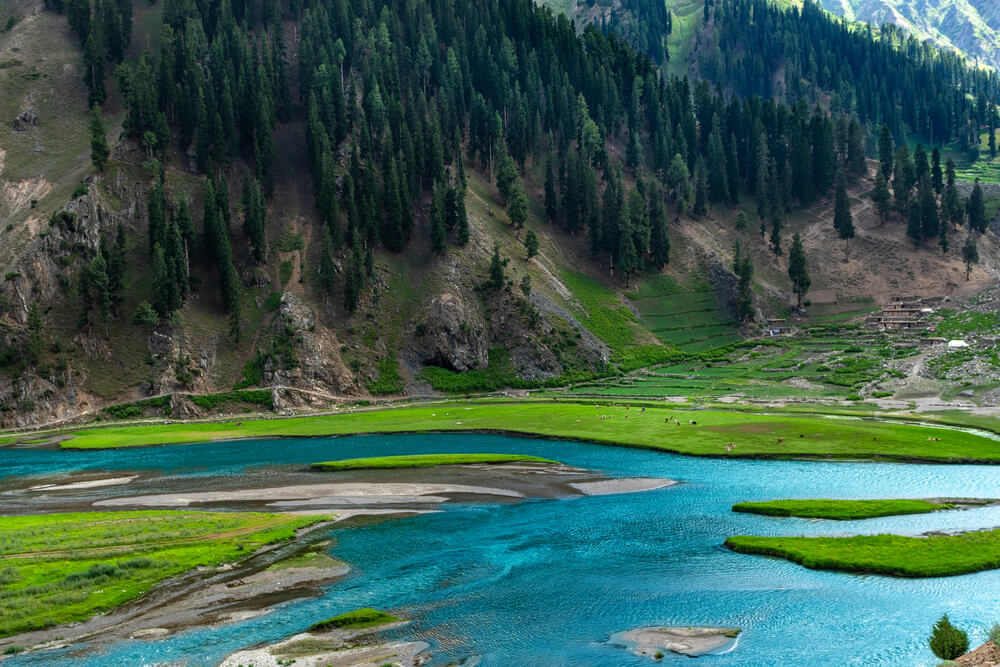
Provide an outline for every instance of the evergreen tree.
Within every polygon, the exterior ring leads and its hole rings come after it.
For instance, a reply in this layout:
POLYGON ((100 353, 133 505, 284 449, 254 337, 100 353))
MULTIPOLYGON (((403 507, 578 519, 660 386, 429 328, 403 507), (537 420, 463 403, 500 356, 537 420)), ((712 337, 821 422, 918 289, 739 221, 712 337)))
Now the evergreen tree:
POLYGON ((649 212, 648 217, 650 229, 650 250, 652 265, 659 272, 669 261, 669 255, 670 245, 667 233, 667 221, 665 208, 658 196, 650 196, 649 201, 649 212))
POLYGON ((707 212, 708 190, 708 181, 703 164, 700 163, 696 168, 696 175, 695 179, 696 183, 695 190, 694 202, 692 210, 692 214, 697 217, 704 216, 707 212))
POLYGON ((780 256, 782 253, 781 242, 781 232, 783 221, 782 214, 776 211, 772 218, 771 232, 769 241, 773 252, 776 256, 780 256))
POLYGON ((505 206, 509 203, 514 192, 515 186, 519 179, 516 165, 513 159, 510 155, 504 155, 499 167, 497 175, 497 187, 502 201, 505 206))
POLYGON ((100 106, 104 104, 107 96, 105 85, 105 55, 102 32, 99 28, 95 27, 90 30, 86 39, 84 51, 85 79, 88 89, 88 105, 92 107, 96 105, 100 106))
POLYGON ((926 173, 920 183, 919 192, 919 198, 921 209, 921 235, 923 239, 928 239, 939 235, 940 231, 940 225, 937 202, 934 193, 930 178, 926 173))
POLYGON ((977 178, 966 206, 970 230, 982 233, 986 231, 988 223, 986 216, 984 199, 982 190, 979 179, 977 178))
POLYGON ((926 178, 930 176, 930 167, 927 154, 922 144, 918 144, 913 156, 914 168, 914 181, 919 184, 926 178))
POLYGON ((922 212, 921 207, 918 201, 914 199, 909 202, 906 215, 907 223, 907 227, 906 234, 913 240, 915 245, 919 246, 922 240, 922 212))
POLYGON ((966 278, 969 282, 973 265, 979 262, 979 257, 976 238, 971 233, 968 234, 962 250, 962 255, 966 270, 966 278))
POLYGON ((528 214, 528 201, 523 188, 519 182, 516 182, 511 192, 509 201, 508 212, 512 225, 516 231, 520 230, 523 226, 528 214))
POLYGON ((894 161, 894 144, 892 135, 888 125, 882 123, 880 130, 878 144, 878 151, 881 170, 887 180, 893 175, 894 161))
POLYGON ((752 317, 754 311, 752 299, 752 281, 753 269, 752 260, 748 253, 743 253, 741 244, 738 240, 734 245, 733 271, 738 280, 738 288, 736 308, 742 321, 752 317))
POLYGON ((551 222, 555 220, 557 215, 558 210, 557 197, 555 183, 555 177, 552 158, 550 156, 546 163, 546 168, 544 188, 544 205, 547 219, 551 222))
POLYGON ((939 658, 946 660, 953 660, 965 654, 968 650, 968 638, 966 633, 955 628, 950 622, 946 613, 935 624, 929 642, 932 652, 939 658))
POLYGON ((940 159, 940 150, 936 147, 932 150, 931 167, 931 178, 935 193, 941 195, 944 182, 942 169, 940 159))
POLYGON ((880 164, 878 173, 876 177, 875 185, 870 196, 878 212, 881 222, 884 223, 891 211, 891 201, 889 189, 880 164))
POLYGON ((431 246, 432 252, 439 254, 443 252, 446 248, 446 240, 447 232, 445 220, 446 195, 441 188, 435 188, 432 196, 430 214, 430 224, 431 246))
POLYGON ((954 162, 949 158, 946 165, 946 177, 947 181, 941 201, 941 216, 943 224, 949 224, 959 226, 963 224, 965 216, 965 206, 958 192, 956 184, 956 175, 954 162))
POLYGON ((99 107, 95 105, 91 109, 90 134, 91 132, 91 160, 96 169, 102 173, 110 153, 106 138, 106 133, 101 112, 99 107))
POLYGON ((333 242, 328 228, 324 226, 321 231, 322 236, 319 271, 319 283, 323 290, 328 294, 332 293, 335 287, 336 279, 336 269, 333 252, 333 242))
POLYGON ((834 226, 838 233, 840 239, 845 240, 845 262, 848 261, 849 242, 851 238, 855 238, 855 229, 850 210, 850 202, 846 190, 843 175, 838 176, 836 188, 834 216, 834 226))
POLYGON ((527 253, 527 258, 530 259, 538 253, 539 247, 539 241, 537 236, 533 230, 529 230, 525 237, 524 243, 527 253))
POLYGON ((801 241, 799 234, 795 233, 793 237, 793 241, 789 253, 789 259, 788 274, 793 286, 793 291, 797 297, 797 308, 802 309, 802 301, 810 286, 810 279, 807 270, 805 253, 801 241))
POLYGON ((486 284, 487 288, 496 291, 503 289, 506 284, 506 278, 504 268, 504 263, 500 257, 498 244, 494 244, 494 247, 489 268, 489 277, 486 284))
POLYGON ((253 258, 255 262, 259 263, 263 261, 265 249, 266 208, 260 184, 255 177, 247 173, 244 183, 242 201, 244 212, 244 228, 249 239, 253 258))

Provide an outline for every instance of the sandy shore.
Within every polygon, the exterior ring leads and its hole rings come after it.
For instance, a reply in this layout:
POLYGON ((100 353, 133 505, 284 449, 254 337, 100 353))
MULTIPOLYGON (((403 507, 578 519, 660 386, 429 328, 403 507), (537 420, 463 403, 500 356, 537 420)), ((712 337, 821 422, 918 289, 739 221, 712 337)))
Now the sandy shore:
POLYGON ((441 502, 440 494, 468 494, 517 498, 524 498, 523 494, 515 491, 479 486, 452 484, 382 482, 378 483, 336 483, 297 485, 255 489, 243 489, 131 496, 107 499, 95 502, 94 506, 148 506, 152 507, 187 506, 194 504, 226 502, 283 501, 304 501, 322 499, 348 503, 397 502, 399 497, 413 499, 417 502, 441 502))
POLYGON ((46 484, 30 487, 29 491, 48 491, 71 490, 79 490, 115 486, 127 485, 136 479, 138 475, 130 475, 132 476, 99 479, 76 482, 61 484, 46 484))
POLYGON ((568 485, 588 496, 597 496, 640 492, 653 490, 670 486, 678 483, 673 480, 661 478, 618 478, 612 479, 583 482, 573 482, 568 485))
POLYGON ((700 627, 696 626, 654 627, 637 628, 615 634, 610 638, 611 642, 624 645, 626 649, 637 655, 655 657, 657 653, 671 652, 692 657, 709 654, 725 653, 735 648, 740 629, 730 627, 700 627))
POLYGON ((376 632, 398 626, 404 623, 396 623, 388 625, 358 630, 338 630, 300 633, 269 646, 241 651, 228 656, 218 667, 241 667, 245 665, 256 667, 282 667, 294 659, 295 666, 314 667, 380 667, 385 664, 400 665, 404 667, 414 667, 423 663, 429 657, 424 653, 429 645, 424 642, 379 642, 375 636, 376 632))

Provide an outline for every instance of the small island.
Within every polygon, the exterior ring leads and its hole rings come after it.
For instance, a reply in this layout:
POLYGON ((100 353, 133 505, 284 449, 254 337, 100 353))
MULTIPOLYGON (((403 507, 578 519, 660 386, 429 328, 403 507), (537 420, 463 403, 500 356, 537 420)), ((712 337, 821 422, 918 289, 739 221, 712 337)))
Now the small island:
POLYGON ((810 518, 834 520, 855 520, 900 515, 927 513, 942 510, 955 509, 960 502, 948 499, 936 500, 894 499, 860 500, 812 499, 793 500, 795 499, 736 503, 731 509, 736 512, 759 514, 768 516, 810 518))
POLYGON ((725 653, 733 649, 742 629, 732 627, 716 627, 678 626, 672 627, 652 626, 636 628, 615 634, 610 637, 611 642, 622 646, 638 656, 648 656, 656 660, 662 659, 665 651, 692 657, 713 654, 725 653))
POLYGON ((724 546, 739 553, 779 557, 795 562, 808 568, 915 578, 953 576, 1000 568, 1000 529, 952 534, 933 533, 916 537, 893 535, 870 535, 847 537, 770 537, 736 536, 726 539, 724 546))
POLYGON ((308 630, 313 631, 322 631, 334 629, 358 629, 385 625, 402 621, 403 619, 377 609, 369 608, 362 608, 350 612, 344 613, 314 624, 308 630))
POLYGON ((510 463, 529 463, 558 464, 558 462, 540 457, 514 454, 472 453, 470 454, 432 454, 389 456, 357 458, 314 463, 309 467, 313 470, 328 472, 354 470, 387 469, 433 467, 452 465, 489 464, 510 463))

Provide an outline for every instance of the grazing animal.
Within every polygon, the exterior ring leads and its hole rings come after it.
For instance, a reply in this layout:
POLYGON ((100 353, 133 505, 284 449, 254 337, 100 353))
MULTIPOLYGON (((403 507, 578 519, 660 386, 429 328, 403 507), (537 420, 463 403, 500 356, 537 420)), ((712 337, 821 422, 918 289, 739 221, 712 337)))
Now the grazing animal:
POLYGON ((778 438, 777 441, 778 444, 782 443, 784 439, 785 438, 778 438))

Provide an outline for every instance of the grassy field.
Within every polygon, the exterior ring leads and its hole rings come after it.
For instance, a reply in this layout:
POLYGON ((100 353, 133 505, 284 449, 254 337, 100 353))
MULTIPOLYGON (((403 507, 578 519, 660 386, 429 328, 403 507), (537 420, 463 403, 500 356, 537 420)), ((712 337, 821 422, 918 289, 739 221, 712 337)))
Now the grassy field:
POLYGON ((628 295, 640 314, 640 322, 665 344, 674 345, 686 351, 697 352, 718 347, 740 340, 735 323, 721 313, 714 293, 707 281, 684 287, 668 276, 654 274, 643 278, 636 290, 628 295))
POLYGON ((371 608, 363 608, 345 613, 317 623, 310 627, 310 630, 351 629, 365 628, 389 624, 404 620, 391 614, 371 608))
POLYGON ((138 511, 134 512, 97 512, 8 517, 0 517, 0 637, 81 620, 133 600, 162 580, 197 567, 214 566, 246 556, 260 546, 294 537, 296 529, 321 521, 323 517, 249 513, 222 513, 187 511, 138 511))
POLYGON ((740 553, 773 556, 787 559, 812 569, 819 569, 878 574, 901 577, 932 577, 960 575, 984 570, 1000 568, 1000 530, 947 535, 934 534, 923 537, 909 537, 889 535, 842 537, 763 537, 737 536, 728 538, 724 546, 740 553))
POLYGON ((673 406, 649 404, 644 411, 638 406, 542 401, 454 402, 324 416, 218 423, 167 424, 105 428, 78 431, 60 445, 72 448, 98 448, 187 443, 250 437, 278 437, 344 435, 372 433, 491 431, 580 440, 612 445, 638 447, 696 455, 738 457, 766 457, 845 458, 1000 463, 1000 443, 977 434, 900 423, 828 418, 808 413, 756 413, 714 410, 687 410, 673 406))
POLYGON ((925 500, 899 499, 858 500, 807 499, 803 500, 778 500, 759 502, 746 502, 733 505, 732 511, 782 517, 815 518, 837 520, 854 520, 897 515, 925 513, 954 508, 953 503, 937 503, 925 500))
POLYGON ((366 469, 385 469, 431 467, 438 466, 487 463, 530 462, 543 463, 558 463, 541 457, 507 454, 435 454, 400 456, 390 456, 347 459, 315 463, 311 465, 311 469, 325 471, 336 471, 366 469))

